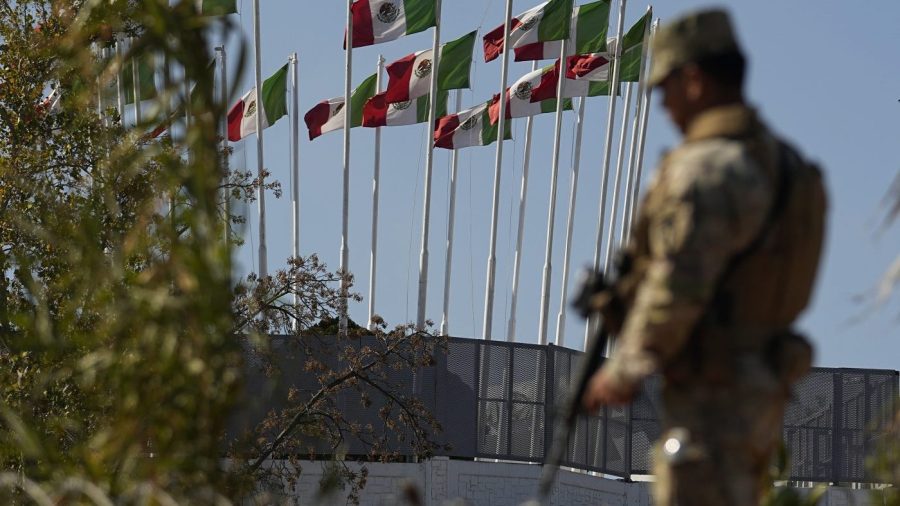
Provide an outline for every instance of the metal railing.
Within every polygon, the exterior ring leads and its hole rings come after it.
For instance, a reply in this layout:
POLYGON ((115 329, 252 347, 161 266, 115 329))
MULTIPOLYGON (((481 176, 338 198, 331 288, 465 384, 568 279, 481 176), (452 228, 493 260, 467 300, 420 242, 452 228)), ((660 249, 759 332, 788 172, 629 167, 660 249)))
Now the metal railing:
MULTIPOLYGON (((553 433, 553 414, 559 404, 565 401, 582 353, 561 347, 455 338, 449 339, 447 352, 439 355, 434 366, 417 371, 398 372, 397 383, 421 399, 441 423, 444 431, 435 438, 449 445, 450 449, 439 454, 457 458, 481 458, 542 463, 553 433)), ((795 395, 786 410, 783 433, 791 465, 791 480, 822 482, 869 482, 874 479, 867 473, 865 463, 875 452, 898 405, 898 371, 882 370, 816 368, 795 387, 795 395)), ((651 445, 659 435, 659 377, 651 377, 631 406, 604 409, 596 416, 582 416, 570 438, 564 466, 623 477, 635 474, 649 474, 651 445)), ((273 388, 266 379, 250 377, 249 386, 256 405, 242 405, 244 425, 279 404, 278 392, 311 381, 292 365, 302 358, 278 352, 283 385, 273 388)), ((371 391, 373 408, 363 409, 352 392, 344 392, 345 417, 365 423, 379 423, 377 393, 371 391)), ((351 441, 347 452, 365 454, 365 448, 351 441)), ((292 338, 273 338, 275 342, 292 338)))

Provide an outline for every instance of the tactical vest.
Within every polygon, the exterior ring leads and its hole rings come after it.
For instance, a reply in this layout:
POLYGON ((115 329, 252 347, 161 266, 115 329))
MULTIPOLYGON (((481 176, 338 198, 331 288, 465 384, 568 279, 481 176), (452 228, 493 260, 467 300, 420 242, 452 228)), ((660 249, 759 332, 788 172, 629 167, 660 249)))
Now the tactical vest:
POLYGON ((805 160, 792 148, 783 142, 778 142, 776 152, 757 160, 770 176, 775 194, 769 215, 757 237, 734 257, 722 276, 718 292, 710 310, 715 312, 718 323, 728 326, 745 324, 776 328, 787 328, 808 305, 812 294, 822 250, 827 203, 821 170, 816 165, 805 160))
MULTIPOLYGON (((777 140, 760 125, 757 129, 732 139, 743 143, 759 168, 765 172, 773 194, 772 207, 755 238, 734 255, 722 274, 716 291, 685 349, 666 366, 666 375, 725 379, 733 373, 734 358, 746 352, 765 352, 776 369, 786 383, 790 383, 807 370, 811 362, 811 350, 805 340, 790 331, 791 324, 809 303, 814 286, 822 249, 827 202, 821 171, 816 165, 803 159, 793 148, 777 140)), ((624 319, 642 279, 650 257, 647 241, 648 221, 642 217, 635 225, 633 240, 626 254, 626 271, 614 289, 614 297, 620 303, 606 304, 607 311, 618 306, 624 310, 619 316, 608 315, 614 331, 624 319)), ((653 190, 644 202, 652 207, 653 190)))

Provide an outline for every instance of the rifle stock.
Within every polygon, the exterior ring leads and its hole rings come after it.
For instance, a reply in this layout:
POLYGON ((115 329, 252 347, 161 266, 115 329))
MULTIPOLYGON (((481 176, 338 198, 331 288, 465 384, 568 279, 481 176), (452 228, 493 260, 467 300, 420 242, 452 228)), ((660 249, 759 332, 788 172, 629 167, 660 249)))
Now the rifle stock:
MULTIPOLYGON (((544 463, 539 489, 539 496, 542 502, 548 498, 560 466, 568 447, 568 440, 578 416, 581 412, 581 400, 593 375, 600 367, 604 358, 603 353, 608 341, 608 333, 601 322, 595 335, 590 339, 576 376, 571 397, 558 409, 554 418, 554 433, 551 445, 544 463)), ((602 274, 588 270, 582 277, 581 288, 572 305, 586 317, 592 313, 590 298, 606 287, 602 274)))

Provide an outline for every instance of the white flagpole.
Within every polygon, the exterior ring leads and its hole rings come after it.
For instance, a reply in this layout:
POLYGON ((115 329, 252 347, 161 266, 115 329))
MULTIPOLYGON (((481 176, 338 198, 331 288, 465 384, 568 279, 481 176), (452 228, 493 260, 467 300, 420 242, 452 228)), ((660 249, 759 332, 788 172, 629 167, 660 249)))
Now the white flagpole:
POLYGON ((125 106, 125 99, 124 84, 122 72, 122 39, 117 34, 115 44, 115 50, 117 65, 120 65, 119 70, 116 75, 117 107, 120 118, 120 122, 124 125, 125 106))
POLYGON ((428 245, 430 226, 430 214, 431 192, 434 151, 434 133, 436 117, 437 89, 437 84, 440 56, 440 34, 441 0, 435 0, 436 22, 434 29, 432 67, 429 94, 429 115, 426 145, 426 161, 424 185, 422 235, 419 270, 417 317, 416 328, 422 330, 425 326, 425 320, 428 278, 428 262, 429 258, 428 245))
POLYGON ((133 104, 135 120, 135 125, 140 125, 142 121, 141 100, 141 88, 139 66, 139 59, 133 56, 131 59, 132 67, 132 82, 134 93, 134 102, 133 104))
MULTIPOLYGON (((102 84, 99 75, 96 80, 97 88, 97 111, 98 119, 105 124, 103 121, 104 114, 103 107, 103 94, 104 88, 102 84)), ((101 60, 104 60, 105 56, 105 52, 104 48, 95 45, 96 53, 101 60)))
MULTIPOLYGON (((221 106, 226 112, 228 105, 228 92, 226 62, 226 53, 224 45, 215 48, 220 58, 219 67, 220 77, 219 79, 220 85, 219 89, 221 106)), ((227 186, 229 167, 229 160, 228 149, 229 145, 227 121, 227 114, 223 114, 221 123, 222 151, 222 158, 224 182, 227 186)), ((224 234, 226 245, 231 245, 230 228, 230 192, 226 186, 223 191, 224 201, 224 212, 225 216, 224 227, 224 234)))
POLYGON ((571 247, 573 235, 574 221, 580 162, 581 149, 586 97, 580 97, 578 116, 575 135, 575 151, 570 180, 570 187, 567 220, 567 226, 562 271, 562 281, 559 312, 557 318, 557 324, 555 340, 555 345, 563 346, 565 330, 567 290, 570 267, 571 247))
POLYGON ((627 164, 627 176, 625 188, 625 200, 618 244, 624 244, 630 227, 630 216, 635 196, 633 190, 635 182, 636 162, 637 151, 643 118, 643 114, 646 83, 646 68, 650 43, 650 23, 647 23, 641 57, 638 89, 635 104, 635 116, 633 122, 631 138, 627 164))
POLYGON ((342 275, 341 286, 341 297, 339 321, 339 333, 346 336, 348 323, 348 292, 349 288, 347 279, 349 255, 348 241, 349 229, 349 196, 350 134, 352 122, 351 87, 352 69, 353 23, 351 7, 354 0, 347 0, 346 42, 345 57, 345 84, 344 97, 343 162, 342 187, 342 233, 340 255, 340 270, 342 275))
POLYGON ((566 76, 565 68, 567 51, 567 40, 565 39, 561 42, 558 76, 556 114, 555 123, 555 130, 548 211, 548 216, 544 265, 543 270, 541 301, 539 320, 539 344, 547 345, 547 331, 549 315, 549 300, 552 270, 552 253, 555 224, 555 212, 557 196, 559 164, 559 158, 562 124, 563 101, 566 76))
MULTIPOLYGON (((630 238, 630 230, 635 219, 637 210, 637 204, 640 191, 640 185, 645 146, 645 142, 649 118, 652 92, 652 88, 647 86, 643 97, 641 97, 644 105, 642 112, 641 128, 638 145, 634 184, 632 190, 631 206, 628 210, 626 216, 625 235, 623 240, 623 244, 627 244, 630 238)), ((652 41, 658 28, 659 20, 657 19, 653 24, 650 41, 652 45, 652 41)), ((652 47, 651 47, 648 54, 647 69, 652 61, 652 47)))
MULTIPOLYGON (((626 4, 626 0, 620 0, 617 24, 615 52, 612 64, 612 74, 609 91, 609 107, 604 152, 602 164, 602 171, 599 206, 599 213, 593 264, 595 271, 600 269, 600 251, 602 244, 602 237, 605 220, 606 197, 612 146, 613 130, 615 123, 615 118, 617 95, 619 85, 620 63, 622 51, 622 39, 624 27, 624 20, 626 4)), ((593 319, 588 319, 585 326, 584 349, 586 349, 591 334, 591 330, 594 324, 593 319)))
POLYGON ((496 263, 496 247, 502 160, 503 146, 506 124, 506 105, 505 92, 507 87, 508 71, 508 45, 512 12, 512 0, 506 0, 504 23, 504 31, 499 110, 499 115, 497 123, 497 143, 495 163, 492 203, 492 215, 490 231, 489 251, 487 265, 487 277, 485 295, 485 305, 482 336, 486 340, 490 340, 492 333, 493 303, 496 263))
POLYGON ((603 269, 604 272, 609 272, 612 260, 617 218, 619 205, 621 181, 624 162, 625 150, 625 145, 628 134, 628 130, 627 126, 630 118, 630 102, 632 94, 633 83, 629 82, 626 88, 624 100, 623 115, 623 119, 619 142, 611 206, 611 213, 604 252, 603 269))
MULTIPOLYGON (((510 305, 510 313, 507 332, 507 341, 515 342, 518 291, 520 275, 520 269, 524 228, 528 180, 530 164, 533 124, 533 116, 526 117, 525 140, 522 177, 521 182, 516 247, 514 259, 512 287, 510 305)), ((536 71, 538 66, 535 60, 532 65, 532 72, 536 71)))
POLYGON ((255 83, 257 112, 256 117, 257 154, 258 168, 257 172, 259 181, 257 191, 257 197, 259 220, 259 244, 258 248, 259 262, 258 274, 261 279, 268 276, 266 236, 266 212, 264 182, 264 147, 262 126, 261 101, 262 92, 260 32, 260 13, 259 0, 253 0, 253 10, 255 53, 255 83))
MULTIPOLYGON (((448 216, 445 268, 444 278, 442 319, 440 331, 442 336, 449 336, 449 306, 453 243, 455 220, 455 207, 459 150, 454 149, 452 153, 451 158, 450 188, 448 216)), ((461 111, 462 97, 462 90, 456 90, 456 112, 461 111)))
MULTIPOLYGON (((298 259, 300 255, 300 216, 299 193, 299 179, 300 175, 299 164, 299 151, 300 147, 299 130, 299 88, 298 69, 299 63, 297 53, 293 52, 289 58, 291 69, 291 148, 292 190, 292 256, 298 259)), ((299 331, 299 320, 295 317, 292 323, 292 328, 295 333, 299 331)), ((295 311, 299 304, 299 295, 295 292, 293 296, 293 303, 295 311)))
MULTIPOLYGON (((375 305, 376 285, 377 249, 378 231, 379 194, 380 186, 380 169, 381 127, 376 127, 375 134, 374 163, 372 189, 372 214, 369 287, 368 306, 368 330, 374 330, 375 326, 373 318, 375 305)), ((382 93, 382 77, 385 59, 379 54, 377 62, 376 93, 382 93)))
MULTIPOLYGON (((183 142, 186 148, 188 143, 188 132, 191 127, 191 118, 192 114, 191 107, 191 86, 187 74, 186 67, 182 67, 183 76, 182 76, 184 95, 185 129, 182 143, 183 142)), ((186 150, 188 163, 192 163, 192 156, 189 148, 186 150)))

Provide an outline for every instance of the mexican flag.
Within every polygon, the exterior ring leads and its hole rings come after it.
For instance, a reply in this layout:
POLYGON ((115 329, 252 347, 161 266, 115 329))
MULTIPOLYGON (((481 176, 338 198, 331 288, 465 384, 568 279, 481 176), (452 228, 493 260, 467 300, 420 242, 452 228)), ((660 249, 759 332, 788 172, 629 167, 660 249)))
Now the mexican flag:
MULTIPOLYGON (((540 70, 541 74, 539 79, 531 90, 531 94, 530 101, 537 102, 553 99, 557 96, 557 90, 559 75, 559 61, 554 64, 546 67, 540 70)), ((564 87, 563 94, 564 98, 591 96, 591 87, 594 83, 594 81, 567 79, 564 87)), ((607 81, 605 77, 599 82, 606 86, 607 81)))
POLYGON ((652 15, 652 11, 648 10, 648 12, 633 25, 623 37, 623 44, 621 60, 620 82, 637 82, 640 78, 640 73, 641 61, 644 38, 648 30, 652 15))
MULTIPOLYGON (((405 35, 420 32, 436 25, 436 0, 355 0, 351 6, 353 29, 352 44, 354 48, 367 46, 393 40, 405 35)), ((346 38, 343 46, 346 48, 346 38)))
MULTIPOLYGON (((514 48, 533 43, 567 39, 570 34, 570 25, 573 8, 573 0, 549 0, 509 20, 510 26, 509 44, 514 48)), ((485 62, 495 59, 503 53, 503 47, 504 25, 500 25, 483 37, 485 62)))
MULTIPOLYGON (((473 146, 483 146, 491 144, 497 140, 498 126, 491 124, 488 110, 493 100, 463 111, 442 117, 437 122, 434 134, 435 146, 447 149, 458 149, 473 146)), ((511 139, 511 130, 510 125, 508 121, 505 125, 504 139, 511 139)))
MULTIPOLYGON (((530 72, 519 79, 508 88, 505 94, 507 102, 505 113, 507 119, 524 117, 556 111, 556 93, 549 99, 531 102, 532 90, 540 84, 545 73, 553 71, 553 65, 530 72)), ((498 99, 490 107, 490 114, 491 124, 496 123, 499 117, 500 103, 498 99)), ((571 110, 572 106, 571 100, 565 98, 563 108, 571 110)))
MULTIPOLYGON (((411 100, 392 103, 387 101, 385 92, 374 96, 367 101, 363 108, 362 127, 399 126, 427 122, 429 110, 429 96, 425 95, 411 100)), ((447 115, 447 100, 448 92, 439 90, 436 108, 436 117, 447 115)))
POLYGON ((611 70, 610 59, 611 57, 609 53, 594 53, 567 57, 566 78, 568 79, 594 81, 605 81, 609 79, 609 71, 611 70))
POLYGON ((196 0, 196 4, 197 12, 205 16, 213 16, 237 13, 237 0, 196 0))
MULTIPOLYGON (((306 113, 304 119, 309 131, 309 137, 311 141, 324 133, 344 128, 344 97, 342 96, 320 102, 306 113)), ((351 127, 356 127, 362 125, 363 107, 366 101, 375 95, 377 74, 372 74, 361 83, 351 94, 351 127)))
MULTIPOLYGON (((433 50, 424 50, 409 55, 388 65, 386 69, 389 79, 386 93, 387 103, 402 102, 429 94, 433 55, 433 50)), ((474 31, 456 40, 447 43, 441 46, 440 51, 437 90, 444 90, 470 88, 469 78, 472 60, 472 53, 477 32, 474 31)))
MULTIPOLYGON (((288 65, 286 64, 263 82, 261 97, 261 125, 263 129, 273 124, 280 118, 285 115, 287 110, 286 97, 288 65)), ((228 114, 228 140, 233 141, 238 141, 252 133, 256 132, 256 116, 260 111, 257 98, 256 88, 254 87, 243 96, 231 109, 228 114)))
POLYGON ((152 56, 147 55, 143 55, 131 60, 127 60, 123 66, 122 76, 125 92, 125 103, 130 104, 134 102, 133 70, 132 61, 136 61, 138 70, 138 83, 140 99, 142 101, 151 99, 156 96, 156 89, 154 76, 155 72, 151 62, 152 56))
MULTIPOLYGON (((571 28, 567 43, 567 55, 605 52, 610 8, 610 0, 601 0, 575 7, 572 15, 571 28)), ((562 41, 549 41, 547 42, 536 42, 522 45, 514 46, 515 61, 527 61, 559 58, 562 41)))
POLYGON ((58 85, 53 88, 49 95, 39 102, 36 108, 38 112, 45 114, 54 114, 59 112, 61 108, 60 104, 61 94, 61 87, 58 85))

